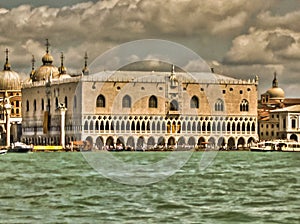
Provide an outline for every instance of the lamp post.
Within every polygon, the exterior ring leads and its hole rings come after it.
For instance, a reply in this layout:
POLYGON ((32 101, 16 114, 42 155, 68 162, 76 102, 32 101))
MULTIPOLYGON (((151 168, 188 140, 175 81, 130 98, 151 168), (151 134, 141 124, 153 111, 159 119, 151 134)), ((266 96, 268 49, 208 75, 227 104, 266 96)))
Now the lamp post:
POLYGON ((10 145, 10 120, 12 105, 10 103, 9 99, 5 99, 5 103, 4 106, 6 113, 6 146, 9 147, 10 145))

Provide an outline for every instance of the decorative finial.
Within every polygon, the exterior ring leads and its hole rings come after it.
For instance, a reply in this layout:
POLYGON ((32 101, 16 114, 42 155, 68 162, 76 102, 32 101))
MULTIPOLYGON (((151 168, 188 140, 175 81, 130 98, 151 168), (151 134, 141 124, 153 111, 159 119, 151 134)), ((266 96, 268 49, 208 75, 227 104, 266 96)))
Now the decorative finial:
POLYGON ((35 60, 34 55, 32 55, 32 61, 31 59, 32 65, 32 70, 34 70, 34 66, 35 60))
POLYGON ((276 71, 274 73, 274 77, 272 86, 273 88, 277 88, 278 87, 278 83, 276 71))
POLYGON ((6 55, 6 63, 8 63, 8 55, 9 51, 7 47, 5 51, 6 55))
POLYGON ((49 53, 49 48, 50 44, 48 40, 48 37, 46 40, 46 45, 45 43, 46 49, 46 53, 49 53))
POLYGON ((87 66, 87 62, 88 56, 86 51, 85 54, 85 58, 84 56, 85 62, 85 69, 87 66))
POLYGON ((63 63, 64 57, 63 52, 61 52, 61 67, 63 67, 63 63))
POLYGON ((87 52, 85 52, 85 56, 84 57, 85 61, 84 68, 82 70, 82 75, 88 75, 89 73, 89 71, 87 67, 87 61, 88 57, 87 52))
POLYGON ((5 54, 6 52, 6 61, 4 66, 4 70, 8 71, 9 69, 10 71, 10 65, 8 61, 8 55, 9 51, 6 47, 5 54))
POLYGON ((173 63, 172 68, 172 73, 175 73, 175 67, 173 63))

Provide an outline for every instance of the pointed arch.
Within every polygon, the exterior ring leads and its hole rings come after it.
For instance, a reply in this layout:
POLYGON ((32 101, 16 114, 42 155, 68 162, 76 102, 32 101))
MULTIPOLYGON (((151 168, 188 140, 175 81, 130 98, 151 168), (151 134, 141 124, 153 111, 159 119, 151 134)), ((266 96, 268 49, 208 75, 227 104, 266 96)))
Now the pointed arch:
POLYGON ((241 113, 243 111, 249 111, 249 102, 245 99, 243 99, 240 104, 240 109, 241 113))
POLYGON ((199 98, 198 97, 194 95, 191 99, 190 102, 190 108, 199 108, 199 98))
POLYGON ((105 97, 101 94, 99 95, 98 96, 96 102, 96 107, 105 107, 106 102, 105 101, 105 97))
POLYGON ((129 95, 125 95, 122 100, 122 107, 125 108, 131 108, 131 97, 129 95))
POLYGON ((149 99, 148 106, 150 108, 157 108, 158 106, 158 101, 156 96, 152 95, 149 99))
POLYGON ((224 111, 224 103, 222 99, 218 99, 215 104, 215 111, 224 111))

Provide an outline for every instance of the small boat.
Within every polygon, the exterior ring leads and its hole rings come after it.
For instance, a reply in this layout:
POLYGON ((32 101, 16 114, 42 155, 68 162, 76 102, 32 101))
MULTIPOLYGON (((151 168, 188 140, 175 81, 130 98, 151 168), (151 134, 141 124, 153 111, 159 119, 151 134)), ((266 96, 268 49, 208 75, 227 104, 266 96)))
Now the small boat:
POLYGON ((8 148, 8 152, 11 153, 11 152, 16 153, 26 153, 30 151, 32 151, 33 147, 24 143, 20 142, 14 142, 16 143, 12 143, 10 147, 8 148))
POLYGON ((262 141, 264 142, 260 142, 254 145, 255 146, 250 146, 250 151, 265 152, 275 151, 277 150, 277 146, 278 142, 274 141, 262 141))
POLYGON ((8 150, 4 149, 0 149, 0 155, 6 154, 8 150))

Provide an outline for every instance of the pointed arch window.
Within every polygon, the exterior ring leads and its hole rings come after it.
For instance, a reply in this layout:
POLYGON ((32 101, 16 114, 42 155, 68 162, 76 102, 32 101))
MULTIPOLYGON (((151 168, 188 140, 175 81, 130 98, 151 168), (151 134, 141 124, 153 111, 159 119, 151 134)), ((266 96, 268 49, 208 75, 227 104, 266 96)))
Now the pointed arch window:
POLYGON ((178 107, 178 102, 176 100, 172 100, 170 104, 170 110, 173 111, 178 111, 179 105, 178 107))
POLYGON ((101 93, 97 98, 96 103, 96 107, 105 107, 105 98, 101 93))
POLYGON ((156 96, 152 95, 149 99, 148 106, 149 104, 149 108, 157 108, 158 107, 157 98, 156 96))
POLYGON ((193 108, 199 108, 199 98, 197 96, 193 96, 191 99, 190 103, 190 107, 193 108))
POLYGON ((125 95, 122 100, 122 107, 125 108, 130 108, 131 106, 131 97, 129 95, 125 95))
POLYGON ((224 111, 224 104, 223 100, 219 99, 218 99, 215 104, 215 111, 224 111))
POLYGON ((245 99, 244 98, 240 104, 240 111, 249 111, 249 102, 245 99))

